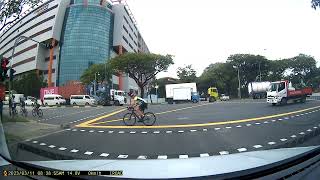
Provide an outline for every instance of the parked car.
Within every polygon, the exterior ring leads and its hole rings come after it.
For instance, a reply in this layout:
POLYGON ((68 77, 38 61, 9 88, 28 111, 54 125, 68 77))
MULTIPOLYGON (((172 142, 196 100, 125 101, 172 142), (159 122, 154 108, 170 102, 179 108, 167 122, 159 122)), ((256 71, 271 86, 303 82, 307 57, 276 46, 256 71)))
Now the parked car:
POLYGON ((27 99, 25 101, 25 105, 28 106, 33 106, 34 105, 34 101, 37 100, 36 98, 31 96, 27 96, 27 99))
POLYGON ((55 94, 46 94, 48 95, 44 95, 44 99, 43 102, 45 106, 52 105, 58 105, 65 104, 66 102, 66 101, 61 95, 55 94))
POLYGON ((71 95, 70 98, 70 104, 73 105, 92 105, 96 104, 96 100, 92 97, 91 97, 88 95, 71 95))
POLYGON ((220 100, 223 101, 231 100, 230 99, 230 97, 225 95, 226 94, 221 94, 220 100))

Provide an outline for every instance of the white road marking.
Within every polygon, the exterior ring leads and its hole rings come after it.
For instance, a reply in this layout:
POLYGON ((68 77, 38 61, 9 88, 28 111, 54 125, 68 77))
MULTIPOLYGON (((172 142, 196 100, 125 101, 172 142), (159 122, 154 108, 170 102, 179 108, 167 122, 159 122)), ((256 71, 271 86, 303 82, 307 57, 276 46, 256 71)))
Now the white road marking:
POLYGON ((79 130, 82 132, 86 131, 82 129, 83 130, 79 130))
POLYGON ((159 159, 167 159, 167 156, 165 155, 160 155, 156 158, 159 159))
POLYGON ((238 128, 239 128, 243 127, 240 125, 235 126, 238 128))
POLYGON ((291 116, 291 118, 294 118, 296 116, 291 116))
POLYGON ((246 124, 246 126, 251 126, 251 124, 246 124))
POLYGON ((47 147, 52 148, 56 147, 57 146, 51 145, 47 147))
POLYGON ((147 156, 141 155, 140 156, 139 155, 137 159, 147 159, 147 156))
POLYGON ((65 129, 69 131, 70 130, 72 129, 65 129))
POLYGON ((115 131, 108 131, 108 133, 113 133, 115 131))
POLYGON ((134 131, 130 131, 130 134, 135 134, 137 132, 134 131))
POLYGON ((189 130, 192 132, 196 132, 198 130, 189 130))
POLYGON ((74 122, 69 122, 71 124, 74 122))
POLYGON ((226 127, 226 129, 231 129, 233 127, 228 127, 230 126, 226 127))
POLYGON ((80 150, 74 149, 73 149, 69 152, 75 153, 79 151, 80 150))
POLYGON ((267 121, 263 122, 266 124, 269 122, 267 121))
POLYGON ((290 118, 288 117, 283 118, 287 120, 290 118))
POLYGON ((182 133, 185 131, 181 130, 177 132, 182 133))
POLYGON ((284 139, 280 139, 280 141, 285 142, 283 141, 287 141, 287 139, 283 138, 284 139))
POLYGON ((144 134, 148 134, 147 133, 146 131, 144 131, 140 133, 144 134))
POLYGON ((35 143, 33 144, 38 143, 38 141, 34 141, 31 143, 35 143))
POLYGON ((260 125, 262 123, 255 123, 256 125, 260 125))
POLYGON ((301 135, 302 135, 306 134, 303 132, 298 133, 301 135))
POLYGON ((248 150, 245 148, 240 148, 236 150, 240 151, 238 152, 243 152, 248 150))
POLYGON ((280 118, 278 120, 280 121, 284 120, 280 118))
POLYGON ((295 138, 296 136, 297 135, 293 135, 289 137, 295 138))
POLYGON ((102 157, 106 157, 110 155, 107 153, 103 153, 99 155, 102 157))
POLYGON ((275 122, 277 120, 272 120, 270 121, 275 122))
POLYGON ((88 131, 91 133, 95 131, 93 130, 88 131))
POLYGON ((128 158, 128 155, 119 155, 117 158, 125 159, 128 158))
POLYGON ((200 157, 209 157, 209 154, 207 153, 202 153, 204 154, 200 154, 200 157))
POLYGON ((260 145, 255 145, 252 147, 256 148, 260 148, 264 146, 260 145))
POLYGON ((230 153, 227 151, 220 151, 219 154, 222 155, 226 155, 230 153))
POLYGON ((298 114, 294 116, 298 117, 301 115, 298 114))
POLYGON ((121 134, 126 133, 124 131, 120 131, 117 133, 121 134))
POLYGON ((32 140, 30 139, 28 139, 24 141, 26 141, 27 142, 32 140))
POLYGON ((310 132, 313 130, 309 129, 306 131, 310 132))
POLYGON ((42 146, 46 145, 46 143, 40 143, 41 147, 42 146))
POLYGON ((275 142, 268 142, 269 145, 273 145, 277 143, 275 142))
POLYGON ((68 148, 62 147, 60 147, 59 150, 63 151, 67 149, 68 148))
POLYGON ((77 129, 73 129, 72 131, 77 131, 77 129))
POLYGON ((155 134, 159 134, 161 132, 159 131, 154 131, 153 133, 155 134))
POLYGON ((203 129, 203 131, 207 131, 207 129, 203 129))
POLYGON ((317 129, 319 127, 314 127, 312 128, 317 129))
POLYGON ((98 131, 99 133, 103 133, 105 131, 100 131, 102 130, 98 131))
POLYGON ((216 130, 220 130, 222 128, 213 128, 216 130))
POLYGON ((92 155, 93 153, 94 152, 87 151, 83 154, 88 155, 92 155))
POLYGON ((172 131, 166 131, 166 133, 172 133, 172 131))
POLYGON ((184 159, 188 158, 188 155, 179 155, 179 159, 184 159))

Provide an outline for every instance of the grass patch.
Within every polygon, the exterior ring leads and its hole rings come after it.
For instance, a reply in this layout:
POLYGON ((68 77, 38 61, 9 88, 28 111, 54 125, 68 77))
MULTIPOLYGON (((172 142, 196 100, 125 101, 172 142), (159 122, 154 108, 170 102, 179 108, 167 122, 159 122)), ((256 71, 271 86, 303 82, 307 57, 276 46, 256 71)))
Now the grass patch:
POLYGON ((5 122, 29 122, 29 120, 27 118, 17 115, 13 117, 11 117, 7 115, 3 115, 2 120, 3 124, 5 122))

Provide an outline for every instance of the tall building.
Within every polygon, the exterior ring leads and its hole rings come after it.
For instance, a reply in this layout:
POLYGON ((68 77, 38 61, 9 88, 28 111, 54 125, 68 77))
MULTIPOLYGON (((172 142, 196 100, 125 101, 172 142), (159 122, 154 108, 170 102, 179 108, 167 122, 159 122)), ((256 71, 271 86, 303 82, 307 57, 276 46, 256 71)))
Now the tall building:
MULTIPOLYGON (((14 43, 17 38, 21 36, 29 37, 41 43, 25 39, 19 42, 15 48, 15 53, 13 57, 12 66, 16 71, 16 76, 34 70, 40 75, 44 75, 45 79, 49 82, 51 86, 60 86, 65 84, 69 81, 79 80, 81 75, 91 64, 104 63, 109 59, 123 53, 130 52, 139 52, 148 53, 149 51, 138 29, 134 18, 127 4, 119 3, 111 3, 105 0, 48 0, 24 12, 20 18, 8 26, 0 35, 0 54, 11 59, 14 43), (52 45, 51 49, 41 44, 52 45)), ((138 89, 136 83, 125 74, 120 74, 112 77, 114 87, 128 91, 130 89, 138 89)))

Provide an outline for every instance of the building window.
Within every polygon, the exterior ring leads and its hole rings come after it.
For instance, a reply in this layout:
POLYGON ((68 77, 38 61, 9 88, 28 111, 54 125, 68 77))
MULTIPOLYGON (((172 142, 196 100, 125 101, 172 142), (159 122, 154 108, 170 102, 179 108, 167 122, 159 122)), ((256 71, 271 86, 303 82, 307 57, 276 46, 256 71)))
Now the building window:
POLYGON ((138 46, 136 42, 134 40, 134 44, 137 46, 138 46))
POLYGON ((138 38, 135 32, 133 32, 136 38, 138 38))
POLYGON ((129 43, 129 46, 134 50, 133 46, 129 43))
POLYGON ((125 42, 128 44, 128 40, 123 36, 122 36, 125 42))
POLYGON ((128 33, 129 33, 126 27, 123 25, 123 29, 128 33))
POLYGON ((125 16, 123 16, 125 21, 126 21, 129 26, 129 23, 125 16))
POLYGON ((132 40, 133 41, 134 41, 133 38, 129 32, 129 36, 132 40))

